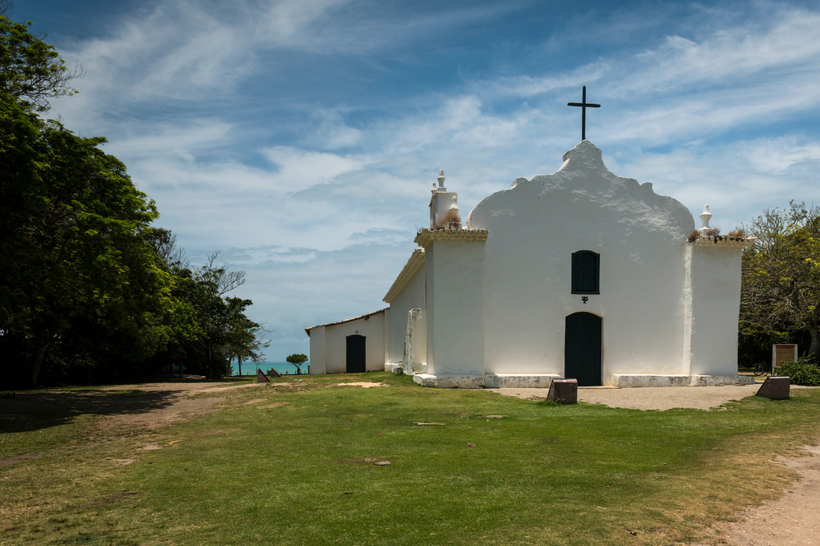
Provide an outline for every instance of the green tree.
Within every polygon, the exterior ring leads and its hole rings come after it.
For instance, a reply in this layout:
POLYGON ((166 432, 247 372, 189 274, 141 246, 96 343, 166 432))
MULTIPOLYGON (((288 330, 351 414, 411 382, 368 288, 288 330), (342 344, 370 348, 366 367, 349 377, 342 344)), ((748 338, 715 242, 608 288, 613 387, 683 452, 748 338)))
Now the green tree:
POLYGON ((207 263, 194 272, 189 281, 189 290, 187 296, 196 311, 199 328, 201 332, 200 343, 206 356, 206 376, 216 377, 226 374, 229 363, 228 358, 232 328, 239 322, 240 316, 244 317, 244 309, 252 304, 251 300, 224 298, 225 294, 244 284, 245 271, 229 271, 225 265, 217 266, 216 263, 219 253, 215 252, 208 256, 207 263))
POLYGON ((70 80, 83 76, 82 68, 69 69, 61 58, 55 48, 29 32, 30 22, 26 24, 14 23, 0 13, 0 90, 22 100, 25 105, 40 112, 46 111, 50 108, 48 99, 78 93, 69 84, 70 80))
MULTIPOLYGON (((81 73, 67 70, 55 49, 28 32, 29 25, 15 24, 0 15, 0 362, 3 366, 0 383, 22 373, 27 384, 37 385, 44 365, 51 383, 73 374, 74 380, 111 379, 166 369, 173 362, 186 362, 214 377, 225 373, 230 357, 260 359, 266 343, 260 336, 263 329, 244 314, 251 301, 224 295, 243 283, 245 273, 216 266, 216 252, 202 268, 192 270, 172 232, 151 225, 159 216, 153 201, 134 187, 122 162, 100 150, 105 138, 80 138, 57 122, 41 120, 37 115, 48 110, 48 99, 74 93, 67 82, 81 73)), ((0 12, 11 6, 0 1, 0 12)))
POLYGON ((797 336, 803 328, 811 337, 807 353, 817 358, 820 354, 820 208, 792 201, 787 209, 766 210, 761 216, 754 219, 746 230, 749 235, 758 238, 757 243, 744 251, 741 308, 741 336, 770 347, 770 343, 759 341, 765 339, 779 341, 797 336))
POLYGON ((303 354, 293 354, 286 357, 286 361, 296 366, 297 370, 297 374, 301 374, 301 365, 308 360, 307 355, 303 354))
POLYGON ((20 101, 0 90, 0 253, 0 329, 6 342, 16 336, 24 336, 34 341, 34 352, 29 369, 29 382, 36 385, 45 348, 48 342, 68 331, 73 317, 79 313, 97 309, 111 309, 121 317, 132 316, 144 293, 161 299, 168 280, 152 262, 152 255, 141 234, 158 215, 154 203, 134 187, 122 163, 98 148, 106 139, 77 137, 58 123, 39 121, 20 101))

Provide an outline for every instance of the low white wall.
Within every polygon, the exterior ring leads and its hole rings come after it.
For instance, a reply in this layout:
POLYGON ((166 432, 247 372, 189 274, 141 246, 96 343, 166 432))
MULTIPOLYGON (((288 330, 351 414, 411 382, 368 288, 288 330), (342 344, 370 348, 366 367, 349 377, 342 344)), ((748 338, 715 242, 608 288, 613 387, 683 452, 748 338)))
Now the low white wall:
POLYGON ((427 348, 427 324, 424 310, 416 308, 412 309, 408 312, 406 333, 404 345, 405 349, 404 359, 402 363, 403 373, 410 376, 414 373, 422 373, 426 364, 427 348))
POLYGON ((310 343, 309 366, 311 375, 326 374, 326 345, 325 326, 320 326, 310 330, 310 343))
MULTIPOLYGON (((389 335, 390 315, 391 313, 389 308, 384 310, 383 327, 383 348, 382 361, 386 366, 389 361, 389 335)), ((387 368, 382 368, 385 370, 387 368)))
POLYGON ((346 373, 346 336, 358 334, 366 337, 366 371, 384 371, 384 338, 385 314, 381 312, 376 314, 339 324, 324 326, 326 339, 325 343, 326 351, 325 373, 346 373))

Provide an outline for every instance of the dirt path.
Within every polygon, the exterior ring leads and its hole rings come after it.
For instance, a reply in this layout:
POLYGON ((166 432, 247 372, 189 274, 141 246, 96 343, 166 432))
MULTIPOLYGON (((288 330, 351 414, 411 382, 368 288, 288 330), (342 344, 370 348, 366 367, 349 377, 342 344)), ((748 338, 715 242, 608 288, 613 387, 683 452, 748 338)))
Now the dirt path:
POLYGON ((721 536, 726 539, 726 543, 735 546, 815 546, 820 544, 820 518, 817 513, 820 508, 820 444, 804 448, 813 456, 797 459, 781 459, 777 462, 798 471, 802 476, 802 480, 786 490, 780 499, 769 501, 758 507, 751 508, 740 514, 740 521, 715 527, 723 532, 721 536))
POLYGON ((199 397, 195 395, 206 393, 222 393, 234 389, 242 389, 255 386, 255 384, 240 384, 187 381, 177 381, 116 386, 84 391, 61 391, 18 393, 13 403, 0 404, 0 411, 14 429, 25 430, 29 422, 34 426, 48 425, 49 415, 65 415, 67 410, 71 414, 95 414, 102 417, 93 424, 95 428, 102 431, 118 428, 135 428, 152 430, 205 413, 216 411, 216 406, 225 400, 225 396, 199 397))
POLYGON ((123 411, 105 416, 100 425, 102 429, 123 426, 133 426, 154 429, 166 426, 174 422, 184 420, 196 415, 217 411, 216 405, 226 400, 225 396, 201 397, 194 397, 199 394, 220 393, 262 386, 254 383, 246 383, 238 385, 230 383, 169 382, 121 386, 104 390, 120 390, 137 389, 147 393, 147 396, 140 396, 142 400, 134 399, 133 408, 128 407, 129 398, 123 400, 123 411), (153 399, 162 399, 161 403, 146 407, 144 398, 153 399))

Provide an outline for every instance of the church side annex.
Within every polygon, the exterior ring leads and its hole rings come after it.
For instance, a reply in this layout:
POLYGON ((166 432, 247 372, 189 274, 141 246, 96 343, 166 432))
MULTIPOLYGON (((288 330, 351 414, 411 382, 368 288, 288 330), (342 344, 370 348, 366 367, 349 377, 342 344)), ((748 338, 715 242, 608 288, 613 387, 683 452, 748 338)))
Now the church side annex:
MULTIPOLYGON (((390 308, 368 316, 374 336, 346 335, 334 330, 355 326, 348 321, 309 328, 312 362, 337 362, 366 350, 369 370, 377 366, 370 358, 379 359, 379 368, 413 376, 416 382, 426 386, 471 388, 548 387, 554 378, 577 378, 580 386, 610 385, 619 387, 742 384, 753 380, 737 375, 737 345, 742 249, 755 241, 750 238, 706 236, 710 214, 705 210, 700 237, 691 242, 687 239, 695 227, 692 215, 678 200, 654 192, 651 184, 613 175, 603 163, 601 151, 586 139, 563 156, 563 164, 555 174, 515 179, 511 188, 489 195, 470 212, 464 229, 438 229, 446 215, 458 212, 457 193, 446 191, 443 172, 430 197, 431 229, 420 229, 414 241, 419 244, 383 299, 390 308)), ((338 366, 311 366, 311 374, 344 370, 338 366)))

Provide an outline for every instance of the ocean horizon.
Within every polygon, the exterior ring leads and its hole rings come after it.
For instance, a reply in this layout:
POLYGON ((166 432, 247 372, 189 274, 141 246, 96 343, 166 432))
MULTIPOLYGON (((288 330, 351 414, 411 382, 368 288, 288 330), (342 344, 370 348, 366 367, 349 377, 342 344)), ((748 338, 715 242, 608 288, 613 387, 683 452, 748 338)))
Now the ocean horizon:
MULTIPOLYGON (((296 375, 297 370, 296 366, 287 362, 265 362, 259 364, 258 368, 267 374, 268 370, 273 369, 279 373, 285 375, 296 375)), ((256 365, 252 362, 242 362, 242 376, 252 376, 256 375, 256 365)), ((238 364, 234 361, 232 364, 232 376, 239 376, 238 364)), ((302 374, 308 374, 308 369, 309 361, 300 365, 302 374)))

